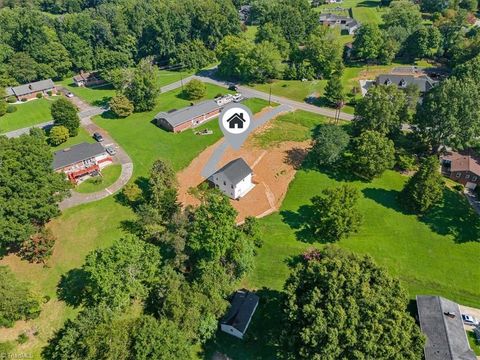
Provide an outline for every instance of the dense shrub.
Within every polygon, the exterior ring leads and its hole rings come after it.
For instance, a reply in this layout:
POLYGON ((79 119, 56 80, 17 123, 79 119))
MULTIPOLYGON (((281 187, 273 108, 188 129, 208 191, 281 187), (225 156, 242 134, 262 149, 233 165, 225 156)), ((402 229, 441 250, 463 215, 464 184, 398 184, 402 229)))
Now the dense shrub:
POLYGON ((37 93, 36 96, 37 99, 39 99, 43 97, 43 94, 41 93, 37 93))
POLYGON ((49 137, 49 141, 51 145, 57 146, 67 141, 69 137, 69 130, 64 126, 55 126, 50 130, 49 137))
POLYGON ((13 105, 11 105, 11 104, 7 106, 6 112, 9 113, 13 113, 17 111, 17 107, 13 105))
POLYGON ((17 102, 17 98, 16 97, 12 95, 13 96, 9 96, 7 99, 8 104, 9 103, 13 103, 17 102))

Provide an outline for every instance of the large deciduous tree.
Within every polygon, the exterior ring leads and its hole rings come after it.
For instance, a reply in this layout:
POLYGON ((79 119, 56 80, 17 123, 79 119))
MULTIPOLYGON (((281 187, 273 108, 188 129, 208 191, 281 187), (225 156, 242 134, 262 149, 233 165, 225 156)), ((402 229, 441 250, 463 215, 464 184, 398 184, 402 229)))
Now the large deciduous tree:
POLYGON ((134 300, 144 300, 147 296, 151 287, 158 279, 161 263, 161 257, 158 248, 132 236, 128 236, 118 241, 111 247, 94 251, 88 255, 82 269, 85 273, 85 284, 83 296, 85 304, 92 306, 103 303, 112 308, 121 308, 127 306, 134 300))
POLYGON ((134 107, 134 106, 126 96, 121 94, 118 94, 111 99, 109 103, 110 109, 116 116, 122 118, 127 117, 133 113, 134 107))
POLYGON ((400 130, 403 123, 408 121, 408 112, 407 101, 405 93, 394 85, 378 85, 370 88, 367 93, 355 106, 355 114, 356 118, 354 124, 357 133, 366 130, 374 130, 386 135, 393 135, 400 130))
POLYGON ((80 121, 77 112, 77 107, 65 98, 60 98, 53 103, 51 107, 51 114, 54 121, 55 126, 62 126, 68 129, 69 135, 71 137, 78 135, 78 129, 80 125, 80 121))
POLYGON ((27 240, 52 218, 60 214, 58 204, 68 193, 69 185, 62 174, 55 173, 52 168, 52 154, 50 148, 46 143, 44 136, 36 136, 24 135, 18 138, 9 139, 0 136, 0 246, 15 251, 21 243, 27 240))
POLYGON ((466 78, 457 78, 453 77, 444 81, 426 94, 422 105, 417 113, 415 121, 419 135, 426 144, 430 145, 433 151, 438 151, 442 145, 450 146, 456 148, 465 148, 475 143, 480 135, 480 89, 474 80, 466 78))
POLYGON ((357 208, 357 203, 360 195, 358 189, 348 185, 342 185, 338 187, 326 189, 322 191, 321 195, 311 198, 312 206, 312 212, 308 226, 312 230, 313 234, 323 242, 335 242, 347 237, 351 234, 357 232, 362 222, 362 217, 357 208))
POLYGON ((406 310, 409 299, 407 293, 401 286, 399 281, 393 278, 383 269, 378 267, 370 257, 355 255, 339 248, 330 246, 320 251, 314 251, 305 255, 295 266, 285 285, 286 296, 283 306, 285 324, 283 337, 290 359, 319 359, 326 360, 349 359, 375 359, 416 360, 422 358, 424 340, 419 328, 406 310))
POLYGON ((342 48, 339 43, 338 36, 335 31, 327 27, 318 27, 310 36, 305 46, 305 56, 310 62, 318 78, 319 77, 323 77, 328 78, 335 72, 339 69, 339 64, 342 64, 342 57, 343 53, 342 48))
POLYGON ((313 137, 313 146, 310 155, 313 162, 318 166, 328 165, 327 166, 335 164, 341 157, 348 146, 350 139, 349 135, 342 127, 331 124, 321 124, 316 130, 313 137))
POLYGON ((23 319, 26 320, 38 317, 40 313, 40 304, 37 298, 29 289, 27 285, 17 280, 9 268, 5 266, 0 266, 0 298, 2 299, 0 302, 0 327, 12 327, 15 321, 23 319))
POLYGON ((418 213, 423 213, 441 202, 443 198, 444 188, 444 181, 439 169, 439 159, 435 156, 430 156, 423 161, 418 171, 409 179, 401 193, 399 199, 402 204, 407 210, 418 213))
POLYGON ((384 171, 393 167, 395 160, 395 151, 393 142, 380 133, 375 131, 368 130, 361 133, 358 137, 353 139, 352 144, 351 169, 357 175, 367 180, 371 180, 376 177, 380 176, 384 171))
POLYGON ((192 100, 198 100, 204 97, 206 94, 207 89, 205 83, 202 82, 202 81, 195 79, 190 80, 185 86, 184 92, 187 99, 192 100))
POLYGON ((149 111, 155 107, 158 95, 160 94, 160 89, 158 79, 158 70, 156 66, 152 64, 152 59, 146 58, 148 59, 142 59, 137 66, 134 71, 132 80, 127 87, 124 92, 127 98, 134 104, 134 108, 136 112, 149 111))

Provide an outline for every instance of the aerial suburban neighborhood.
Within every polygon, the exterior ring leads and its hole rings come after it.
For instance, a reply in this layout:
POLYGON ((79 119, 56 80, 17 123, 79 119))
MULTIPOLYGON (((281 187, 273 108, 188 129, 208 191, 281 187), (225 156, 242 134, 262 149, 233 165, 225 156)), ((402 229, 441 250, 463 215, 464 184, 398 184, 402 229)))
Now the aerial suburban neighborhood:
POLYGON ((473 0, 0 0, 0 359, 87 360, 215 360, 278 359, 335 360, 480 360, 480 67, 480 3, 473 0))

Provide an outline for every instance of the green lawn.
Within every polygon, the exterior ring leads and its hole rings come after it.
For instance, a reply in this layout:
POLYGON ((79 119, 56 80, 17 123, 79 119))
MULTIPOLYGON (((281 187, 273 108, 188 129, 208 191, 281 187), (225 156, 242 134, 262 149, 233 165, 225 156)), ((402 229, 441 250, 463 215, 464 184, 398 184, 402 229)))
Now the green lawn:
POLYGON ((322 116, 301 110, 287 113, 276 118, 266 130, 260 133, 255 134, 252 141, 257 145, 263 148, 268 148, 285 141, 304 141, 310 139, 312 135, 312 129, 320 123, 328 121, 328 119, 322 116))
MULTIPOLYGON (((92 105, 99 106, 105 106, 115 94, 114 88, 108 84, 102 86, 90 88, 91 87, 78 87, 74 85, 72 78, 65 78, 60 84, 76 95, 92 105)), ((159 70, 159 79, 158 86, 161 87, 180 80, 193 74, 189 71, 179 71, 159 70)))
POLYGON ((14 130, 39 124, 51 120, 50 108, 52 101, 43 98, 29 101, 24 103, 14 104, 17 109, 17 111, 13 113, 8 113, 1 117, 0 118, 0 133, 8 132, 14 130))
MULTIPOLYGON (((0 260, 0 265, 8 265, 16 275, 19 280, 29 282, 34 290, 42 297, 47 296, 51 298, 42 308, 40 317, 29 322, 29 328, 34 327, 39 331, 34 341, 28 342, 17 349, 23 353, 32 353, 34 359, 40 359, 40 351, 54 332, 62 326, 66 319, 74 316, 78 310, 69 307, 63 302, 58 300, 57 293, 57 287, 62 275, 73 269, 81 267, 87 254, 94 249, 110 246, 114 240, 120 238, 124 233, 122 229, 123 223, 134 218, 132 211, 116 202, 113 196, 103 200, 66 210, 60 217, 52 221, 49 225, 57 239, 53 255, 45 266, 38 264, 31 264, 16 257, 8 257, 0 260)), ((5 337, 1 340, 13 340, 17 337, 13 334, 12 339, 5 337)), ((0 339, 3 332, 0 328, 0 339)))
POLYGON ((76 187, 75 190, 80 193, 91 193, 99 191, 109 187, 118 179, 121 173, 121 168, 122 168, 120 164, 112 164, 101 171, 102 176, 89 179, 85 181, 76 187))
POLYGON ((78 133, 78 135, 74 137, 70 137, 66 142, 61 144, 57 146, 51 146, 52 151, 56 151, 64 149, 83 142, 94 143, 95 141, 91 135, 82 127, 80 127, 78 133))
POLYGON ((382 21, 382 14, 387 10, 381 7, 381 0, 345 0, 339 4, 327 4, 319 6, 316 10, 320 12, 332 12, 341 15, 348 15, 348 10, 351 8, 353 14, 353 18, 364 24, 367 23, 373 23, 380 24, 382 21), (347 11, 339 12, 332 9, 338 8, 338 7, 346 9, 347 11))
POLYGON ((480 343, 477 341, 476 336, 473 331, 469 331, 468 333, 467 331, 467 335, 470 346, 477 356, 480 356, 480 343))
POLYGON ((264 92, 269 93, 271 88, 272 94, 303 102, 310 96, 322 96, 327 82, 326 80, 321 80, 307 81, 303 82, 299 80, 274 80, 271 84, 267 83, 263 84, 257 84, 253 86, 256 89, 264 92))
MULTIPOLYGON (((260 112, 261 110, 269 105, 268 101, 262 99, 256 98, 249 98, 243 101, 242 100, 242 104, 250 108, 250 109, 254 114, 260 112)), ((280 104, 275 103, 271 103, 270 105, 271 107, 275 107, 279 105, 280 104)))
MULTIPOLYGON (((164 130, 156 126, 152 121, 157 112, 181 108, 189 105, 190 101, 181 98, 181 89, 173 91, 160 95, 157 106, 153 111, 142 113, 136 113, 124 119, 110 119, 107 115, 94 117, 94 121, 101 127, 108 131, 113 138, 123 147, 133 160, 135 176, 146 176, 155 160, 159 158, 166 160, 177 170, 184 168, 204 149, 222 137, 217 121, 213 120, 194 130, 189 130, 175 134, 164 130), (214 130, 213 135, 205 136, 194 135, 195 130, 207 128, 214 130)), ((226 89, 209 84, 207 84, 207 98, 212 98, 219 93, 227 93, 226 89)))

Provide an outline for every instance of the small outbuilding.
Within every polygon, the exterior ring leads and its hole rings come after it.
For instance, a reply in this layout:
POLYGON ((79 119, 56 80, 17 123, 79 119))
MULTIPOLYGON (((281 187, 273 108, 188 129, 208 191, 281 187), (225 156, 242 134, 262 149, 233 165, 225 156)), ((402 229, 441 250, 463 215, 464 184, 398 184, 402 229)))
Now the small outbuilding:
POLYGON ((427 339, 424 349, 425 360, 476 360, 476 356, 470 347, 463 324, 460 310, 458 304, 439 296, 428 296, 420 295, 416 297, 419 321, 422 332, 426 335, 427 339))
POLYGON ((253 171, 243 158, 237 158, 224 166, 212 175, 211 175, 209 179, 219 190, 232 199, 238 199, 246 195, 249 191, 253 189, 254 185, 252 180, 253 171))
POLYGON ((242 340, 249 326, 249 325, 258 305, 259 297, 253 293, 246 291, 237 291, 232 299, 230 308, 228 312, 220 322, 221 330, 242 340))

